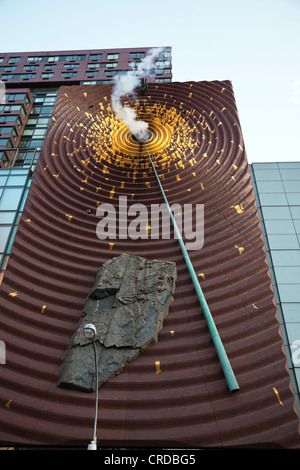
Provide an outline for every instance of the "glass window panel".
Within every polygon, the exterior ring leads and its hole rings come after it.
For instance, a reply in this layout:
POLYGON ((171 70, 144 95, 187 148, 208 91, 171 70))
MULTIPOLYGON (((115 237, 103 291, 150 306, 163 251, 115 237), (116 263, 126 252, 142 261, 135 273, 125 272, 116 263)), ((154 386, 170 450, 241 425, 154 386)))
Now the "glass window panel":
POLYGON ((300 219, 300 206, 291 206, 290 208, 293 220, 294 219, 300 219))
POLYGON ((24 193, 20 207, 20 211, 23 211, 26 200, 28 194, 29 188, 25 188, 27 189, 24 192, 24 193))
POLYGON ((299 184, 300 186, 300 182, 299 183, 300 178, 300 167, 296 168, 290 169, 280 169, 280 172, 283 180, 298 180, 299 184))
POLYGON ((26 181, 27 176, 25 175, 17 175, 19 176, 14 175, 10 175, 7 181, 7 186, 24 186, 24 185, 26 181))
MULTIPOLYGON (((288 266, 290 267, 282 266, 278 266, 274 268, 277 282, 279 284, 300 284, 300 266, 288 266)), ((299 316, 299 320, 300 322, 300 318, 299 316)))
POLYGON ((291 214, 289 208, 290 207, 278 206, 269 207, 271 206, 264 206, 266 207, 262 207, 262 211, 264 219, 266 220, 270 220, 270 219, 274 220, 278 220, 291 219, 291 214))
POLYGON ((271 250, 282 249, 298 249, 300 248, 297 236, 289 234, 290 235, 281 235, 283 234, 277 235, 270 235, 269 233, 268 238, 269 246, 271 250))
POLYGON ((47 132, 47 128, 40 128, 36 129, 33 133, 33 137, 41 137, 45 136, 46 132, 47 132))
POLYGON ((279 170, 277 169, 255 169, 254 174, 255 172, 255 177, 257 181, 264 181, 277 180, 281 180, 281 176, 279 170))
POLYGON ((41 108, 40 113, 41 114, 50 114, 50 115, 52 114, 53 106, 45 106, 41 108))
POLYGON ((278 166, 280 169, 283 168, 299 168, 300 170, 300 162, 278 162, 278 166))
POLYGON ((300 220, 293 220, 294 226, 295 226, 295 230, 297 234, 300 234, 300 220))
POLYGON ((286 322, 300 322, 300 303, 282 303, 282 309, 284 317, 286 322))
POLYGON ((265 205, 265 206, 288 205, 288 202, 285 193, 281 192, 283 193, 260 193, 259 196, 260 202, 262 206, 265 205))
POLYGON ((0 201, 0 210, 16 210, 19 204, 23 188, 6 188, 5 190, 4 188, 0 201))
POLYGON ((10 232, 11 226, 0 226, 0 251, 3 252, 4 252, 8 237, 10 232))
POLYGON ((29 171, 27 170, 29 169, 17 169, 13 168, 11 171, 11 175, 27 175, 29 171))
POLYGON ((12 233, 10 237, 9 242, 7 249, 7 254, 10 254, 12 247, 16 232, 17 232, 18 227, 16 225, 13 229, 12 233))
MULTIPOLYGON (((278 284, 278 288, 280 296, 281 301, 284 302, 300 302, 300 283, 298 284, 278 284)), ((300 327, 300 322, 299 324, 299 329, 300 327)), ((299 338, 300 340, 300 336, 299 334, 299 338)))
POLYGON ((289 341, 290 345, 291 344, 296 340, 300 340, 300 323, 296 323, 286 323, 287 332, 289 341))
POLYGON ((274 267, 279 266, 300 266, 300 250, 273 250, 271 254, 272 259, 274 267))
POLYGON ((7 180, 7 176, 2 175, 2 170, 0 170, 1 171, 0 180, 0 186, 5 186, 7 180))
POLYGON ((300 192, 298 193, 288 193, 286 194, 288 201, 290 205, 299 205, 300 207, 300 192))
POLYGON ((257 188, 259 193, 281 193, 285 192, 285 190, 282 181, 256 181, 257 188))
POLYGON ((17 214, 13 211, 9 212, 0 212, 0 224, 12 224, 14 220, 15 214, 17 214))
POLYGON ((283 184, 286 192, 300 192, 300 181, 296 180, 286 180, 288 181, 283 181, 283 184))

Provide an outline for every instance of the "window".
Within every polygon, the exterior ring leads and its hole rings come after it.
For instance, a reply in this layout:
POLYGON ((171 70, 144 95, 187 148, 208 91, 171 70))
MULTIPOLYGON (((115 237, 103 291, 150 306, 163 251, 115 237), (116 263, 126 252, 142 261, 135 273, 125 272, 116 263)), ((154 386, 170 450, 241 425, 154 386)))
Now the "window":
POLYGON ((16 93, 14 94, 10 93, 6 95, 6 101, 24 101, 27 95, 25 94, 27 93, 16 93))
POLYGON ((8 138, 0 138, 0 147, 4 147, 11 148, 13 147, 10 139, 8 138))
POLYGON ((33 57, 29 57, 27 58, 27 62, 41 62, 43 59, 44 58, 40 56, 37 56, 33 57))
POLYGON ((13 111, 20 111, 22 107, 21 103, 16 105, 0 105, 0 111, 8 112, 13 111))
POLYGON ((20 200, 21 194, 22 196, 23 187, 18 188, 14 187, 4 188, 1 198, 0 203, 0 210, 3 211, 3 210, 8 211, 17 210, 20 200))
POLYGON ((38 69, 39 67, 39 65, 25 65, 23 68, 24 71, 33 71, 38 69))
POLYGON ((116 75, 117 72, 114 70, 107 70, 109 71, 104 71, 104 75, 108 76, 112 76, 116 75))
POLYGON ((51 56, 49 57, 48 57, 47 61, 50 62, 54 62, 59 61, 59 56, 51 56))
POLYGON ((98 75, 99 72, 97 71, 87 71, 86 73, 85 71, 85 75, 86 77, 90 77, 92 78, 98 75))
POLYGON ((25 73, 23 74, 14 74, 2 75, 1 79, 4 80, 11 80, 26 79, 26 80, 34 78, 36 74, 35 73, 31 74, 29 73, 25 73))
POLYGON ((0 71, 9 72, 11 72, 16 70, 16 66, 0 66, 0 71))
POLYGON ((44 70, 47 71, 51 71, 55 69, 56 68, 56 64, 47 64, 44 66, 44 70))
POLYGON ((171 57, 171 51, 163 51, 159 53, 158 57, 162 58, 165 57, 171 57))
POLYGON ((12 133, 12 132, 14 128, 13 126, 9 126, 5 127, 0 127, 0 134, 8 134, 12 133))
POLYGON ((105 67, 105 64, 103 63, 88 63, 87 66, 87 68, 92 69, 96 68, 105 67))
POLYGON ((171 78, 156 78, 155 81, 155 83, 164 83, 171 82, 171 78))
POLYGON ((3 163, 4 167, 7 167, 9 160, 6 154, 6 152, 0 151, 0 161, 3 163))
POLYGON ((262 209, 263 215, 265 220, 280 220, 291 219, 291 214, 288 206, 263 206, 262 209))
POLYGON ((169 60, 156 60, 155 65, 158 67, 162 67, 171 66, 171 61, 169 60))
POLYGON ((137 59, 144 58, 145 56, 145 52, 131 52, 133 53, 129 53, 129 58, 132 59, 137 59))
POLYGON ((78 69, 79 68, 79 64, 64 64, 63 68, 66 69, 76 69, 74 68, 78 69))
POLYGON ((69 55, 64 57, 66 58, 64 59, 63 60, 61 55, 60 60, 71 61, 85 60, 86 56, 84 55, 69 55))
POLYGON ((118 59, 119 57, 119 53, 108 53, 107 56, 107 60, 118 59))
POLYGON ((19 62, 20 61, 20 57, 10 57, 8 62, 11 63, 13 63, 14 64, 19 62))
POLYGON ((279 181, 281 180, 281 176, 279 170, 277 169, 255 169, 255 171, 254 172, 256 181, 279 181))
POLYGON ((61 75, 61 77, 66 78, 68 78, 73 77, 77 75, 77 72, 62 72, 61 75))
POLYGON ((100 53, 98 54, 90 54, 89 60, 101 60, 102 56, 102 54, 100 53))
POLYGON ((46 72, 45 74, 45 72, 41 74, 41 78, 51 78, 53 77, 53 73, 49 72, 49 73, 46 72))

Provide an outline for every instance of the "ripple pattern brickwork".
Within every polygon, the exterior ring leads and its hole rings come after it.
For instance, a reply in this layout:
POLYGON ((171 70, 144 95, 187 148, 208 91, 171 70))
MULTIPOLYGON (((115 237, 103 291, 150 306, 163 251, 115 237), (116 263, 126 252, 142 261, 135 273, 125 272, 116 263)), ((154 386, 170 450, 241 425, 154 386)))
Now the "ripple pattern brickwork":
MULTIPOLYGON (((104 204, 112 204, 117 210, 120 196, 126 197, 127 205, 142 204, 150 215, 152 204, 161 204, 163 200, 144 146, 135 141, 126 126, 117 119, 110 106, 111 86, 73 86, 61 88, 41 155, 28 196, 0 293, 1 310, 0 319, 1 337, 7 347, 7 365, 1 365, 0 412, 0 441, 2 445, 39 446, 86 446, 91 440, 94 412, 94 394, 57 388, 61 365, 99 267, 110 258, 127 252, 153 259, 176 261, 178 274, 174 301, 158 337, 158 342, 148 348, 119 375, 111 379, 100 388, 99 399, 98 432, 99 445, 107 447, 217 447, 250 446, 299 448, 298 424, 259 219, 231 81, 158 84, 149 84, 147 96, 127 97, 126 104, 135 108, 139 118, 148 122, 151 137, 146 144, 171 205, 204 204, 204 246, 188 252, 240 386, 237 393, 229 393, 213 344, 178 243, 177 239, 151 239, 151 219, 147 220, 147 226, 140 225, 140 237, 135 240, 118 236, 113 241, 96 237, 97 209, 104 204)), ((197 223, 196 214, 192 211, 193 229, 197 223)))

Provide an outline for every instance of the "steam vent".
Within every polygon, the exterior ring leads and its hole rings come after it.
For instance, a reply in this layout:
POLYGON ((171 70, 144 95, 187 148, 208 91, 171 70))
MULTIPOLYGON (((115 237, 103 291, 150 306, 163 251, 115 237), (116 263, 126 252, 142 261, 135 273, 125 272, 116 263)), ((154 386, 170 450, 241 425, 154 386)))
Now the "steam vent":
POLYGON ((93 427, 95 395, 78 390, 61 388, 57 385, 67 350, 99 268, 112 258, 125 254, 141 256, 149 261, 158 260, 176 263, 177 276, 173 302, 158 334, 158 341, 147 348, 119 374, 106 381, 99 389, 98 438, 99 447, 218 448, 245 447, 300 448, 298 420, 286 361, 259 218, 232 86, 230 81, 149 84, 146 95, 125 98, 126 105, 134 108, 139 119, 148 122, 149 138, 145 143, 138 142, 110 108, 112 85, 77 86, 61 87, 43 148, 25 206, 0 294, 0 329, 7 352, 7 363, 1 366, 0 409, 1 445, 86 448, 93 427), (148 151, 170 204, 204 204, 204 243, 201 248, 189 250, 189 255, 240 387, 239 391, 231 393, 228 389, 218 357, 177 239, 151 238, 151 220, 143 227, 139 238, 120 237, 117 229, 115 239, 100 239, 95 232, 100 219, 97 208, 104 204, 113 205, 118 212, 120 196, 126 197, 127 205, 140 204, 150 209, 153 204, 163 204, 162 194, 148 156, 148 151))

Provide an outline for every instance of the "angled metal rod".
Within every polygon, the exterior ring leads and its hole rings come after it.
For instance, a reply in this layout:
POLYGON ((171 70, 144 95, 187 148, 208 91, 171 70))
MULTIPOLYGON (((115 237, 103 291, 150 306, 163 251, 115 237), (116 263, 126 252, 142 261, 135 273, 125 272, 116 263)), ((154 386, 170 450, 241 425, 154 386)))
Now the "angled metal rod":
POLYGON ((207 303, 191 261, 184 243, 179 229, 173 215, 163 188, 148 150, 146 144, 144 144, 160 189, 165 202, 177 237, 195 289, 204 315, 213 341, 225 376, 230 392, 239 391, 239 386, 233 371, 226 352, 207 303))

